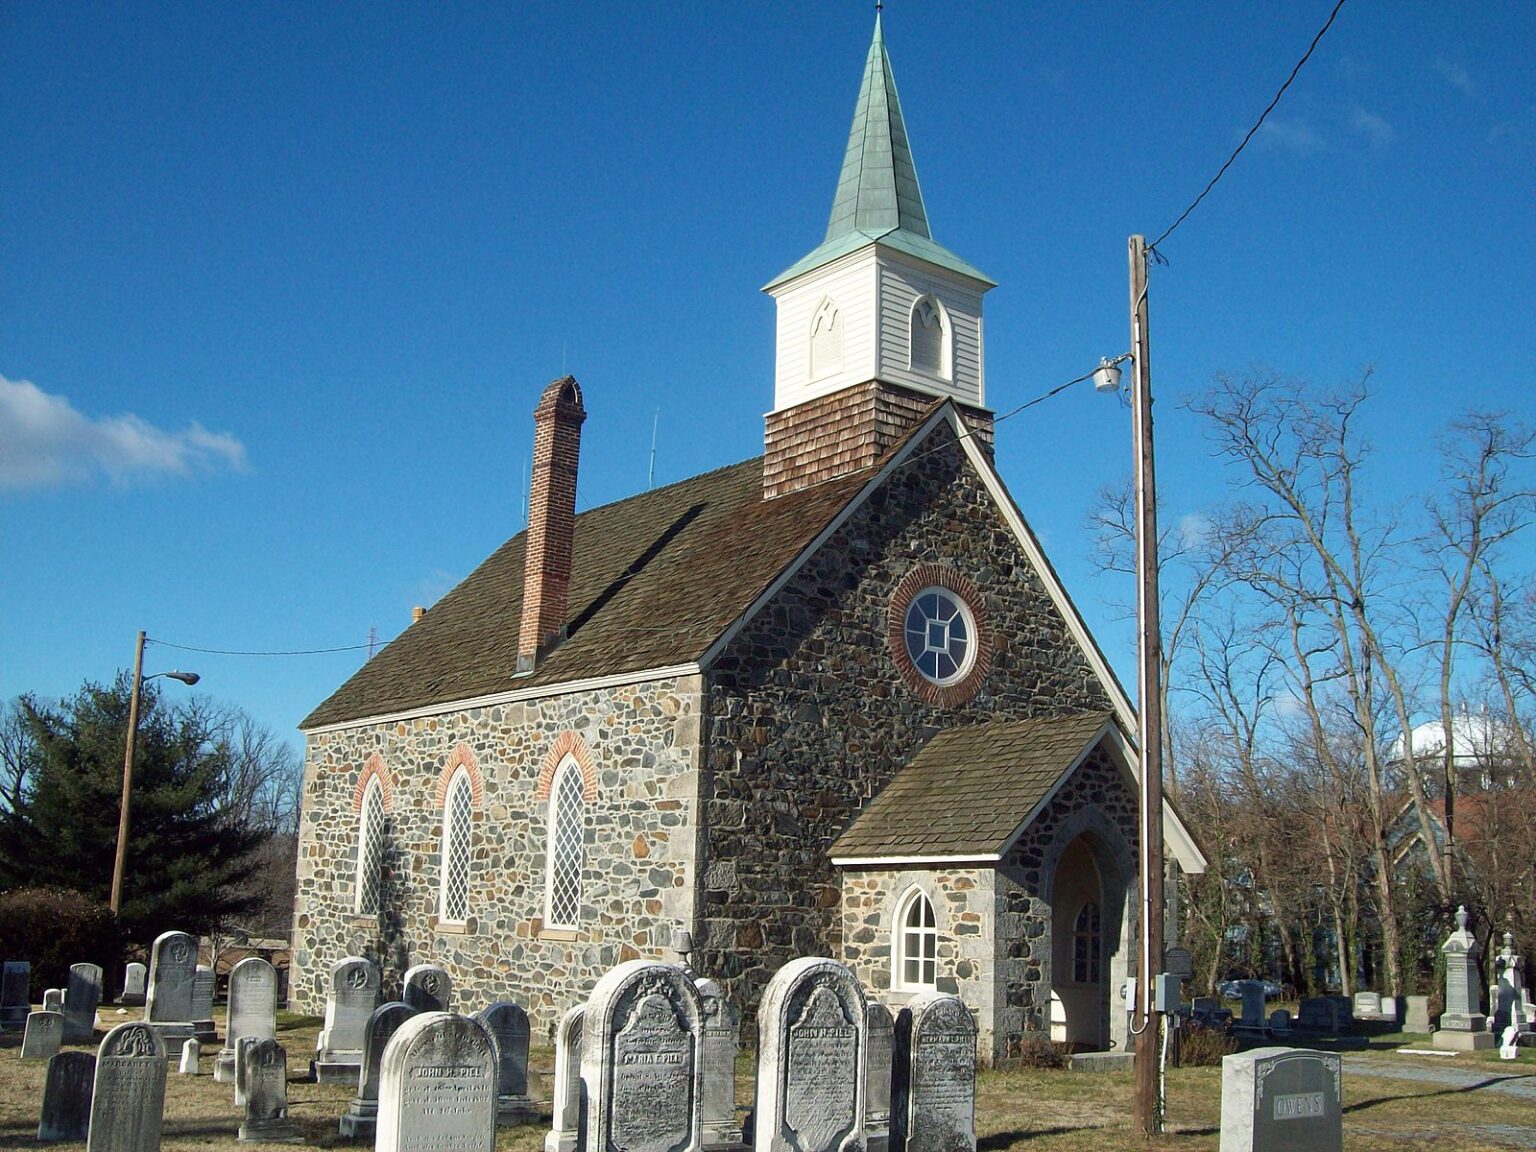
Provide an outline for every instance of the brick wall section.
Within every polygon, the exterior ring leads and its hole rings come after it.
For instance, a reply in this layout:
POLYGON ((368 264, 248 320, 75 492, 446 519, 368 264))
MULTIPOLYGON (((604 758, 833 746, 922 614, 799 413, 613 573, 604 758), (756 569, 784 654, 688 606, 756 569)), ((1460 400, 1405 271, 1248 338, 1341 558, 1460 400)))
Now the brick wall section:
MULTIPOLYGON (((896 441, 920 421, 935 399, 876 379, 766 416, 765 427, 764 492, 767 499, 803 488, 875 463, 896 441)), ((975 430, 977 439, 990 450, 992 443, 992 414, 982 409, 961 407, 967 426, 975 430)))
POLYGON ((567 376, 548 384, 534 413, 535 431, 526 550, 525 579, 518 653, 518 671, 532 670, 538 652, 558 637, 566 621, 571 569, 581 425, 586 417, 580 389, 573 377, 567 376))
POLYGON ((704 809, 709 865, 703 877, 700 967, 726 985, 737 1004, 750 1012, 768 978, 782 963, 801 954, 841 955, 841 879, 826 857, 827 846, 924 741, 933 727, 1109 708, 1110 702, 990 498, 945 427, 924 444, 922 459, 897 471, 823 546, 710 666, 706 688, 704 809), (910 568, 921 562, 942 563, 963 572, 979 589, 995 635, 991 668, 970 699, 951 706, 925 701, 905 686, 884 640, 890 597, 910 568))
POLYGON ((548 1035, 566 1009, 584 998, 601 975, 623 960, 641 956, 672 959, 671 932, 693 916, 701 681, 694 675, 308 736, 299 850, 290 1003, 296 1012, 322 1013, 330 964, 348 954, 367 955, 384 965, 386 994, 396 995, 403 972, 414 962, 441 963, 454 977, 456 1010, 475 1011, 503 997, 527 1006, 537 1035, 548 1035), (591 755, 597 794, 586 804, 581 929, 574 933, 543 933, 548 801, 538 784, 549 750, 573 731, 591 755), (435 921, 441 872, 442 807, 436 789, 444 767, 462 742, 473 755, 483 775, 483 798, 475 813, 471 843, 469 931, 439 931, 435 921), (376 752, 393 782, 382 917, 353 917, 359 831, 353 796, 360 773, 376 752))

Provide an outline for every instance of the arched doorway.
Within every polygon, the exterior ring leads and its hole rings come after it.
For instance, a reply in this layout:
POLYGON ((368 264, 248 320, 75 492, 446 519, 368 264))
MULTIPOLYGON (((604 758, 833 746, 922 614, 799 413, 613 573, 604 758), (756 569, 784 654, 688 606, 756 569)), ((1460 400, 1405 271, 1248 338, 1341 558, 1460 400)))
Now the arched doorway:
POLYGON ((1052 993, 1064 1019, 1059 1027, 1061 1038, 1076 1050, 1101 1050, 1109 1045, 1108 957, 1114 947, 1106 947, 1106 894, 1095 852, 1087 836, 1078 836, 1060 855, 1052 889, 1052 993))

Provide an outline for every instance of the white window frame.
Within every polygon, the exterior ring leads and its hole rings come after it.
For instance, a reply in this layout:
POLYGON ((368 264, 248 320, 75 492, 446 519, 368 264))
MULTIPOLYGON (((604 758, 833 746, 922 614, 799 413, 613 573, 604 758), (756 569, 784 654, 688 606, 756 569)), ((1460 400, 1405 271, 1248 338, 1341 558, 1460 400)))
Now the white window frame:
POLYGON ((909 317, 908 369, 914 373, 932 376, 945 381, 952 380, 952 326, 943 302, 929 292, 914 301, 909 317), (915 335, 919 326, 927 327, 920 315, 925 305, 930 309, 938 326, 938 362, 936 366, 918 365, 915 355, 915 335))
POLYGON ((574 755, 566 754, 552 775, 546 818, 546 876, 544 910, 544 923, 547 928, 562 929, 579 928, 582 890, 582 874, 585 860, 584 841, 586 802, 581 767, 574 755), (573 816, 575 823, 574 834, 577 854, 572 882, 575 888, 574 915, 562 918, 556 916, 555 908, 557 869, 562 863, 557 857, 562 829, 560 802, 568 780, 574 780, 576 807, 573 816))
POLYGON ((440 848, 440 879, 438 917, 440 923, 463 924, 469 919, 469 897, 471 864, 470 857, 473 820, 473 787, 467 767, 460 766, 445 789, 442 813, 442 838, 440 848), (462 892, 458 893, 462 900, 462 915, 450 915, 450 884, 454 878, 452 864, 456 842, 462 836, 463 856, 462 892), (455 802, 461 792, 469 798, 462 808, 455 802))
POLYGON ((358 851, 355 881, 354 914, 361 916, 378 915, 382 904, 382 876, 387 820, 381 781, 375 775, 366 786, 359 810, 358 829, 358 851), (370 894, 369 875, 372 879, 371 890, 372 904, 369 908, 366 897, 370 894))
POLYGON ((892 988, 901 991, 927 991, 936 988, 938 928, 936 912, 933 902, 920 886, 912 886, 902 897, 897 906, 893 927, 893 961, 892 988), (930 924, 910 926, 908 922, 914 910, 920 907, 926 908, 930 924), (917 978, 913 980, 907 977, 908 960, 916 960, 917 978), (918 950, 915 958, 912 951, 914 944, 918 950))
POLYGON ((813 314, 808 336, 808 380, 812 382, 837 375, 843 370, 844 358, 844 327, 839 307, 831 297, 824 297, 813 314), (829 334, 835 334, 835 345, 831 344, 830 339, 822 357, 818 359, 817 335, 822 330, 824 321, 829 334))
POLYGON ((906 655, 913 667, 923 679, 939 687, 946 687, 964 681, 974 667, 979 650, 979 639, 975 615, 965 598, 951 588, 936 584, 924 587, 910 598, 903 615, 903 635, 906 655), (913 612, 921 600, 930 595, 936 595, 941 602, 947 601, 958 610, 947 619, 952 620, 958 617, 963 623, 966 634, 964 652, 954 672, 946 676, 931 675, 922 667, 921 660, 929 651, 943 652, 948 659, 947 645, 942 649, 932 649, 928 637, 929 624, 933 619, 923 612, 924 628, 917 634, 923 638, 924 649, 914 652, 914 633, 911 625, 913 612))

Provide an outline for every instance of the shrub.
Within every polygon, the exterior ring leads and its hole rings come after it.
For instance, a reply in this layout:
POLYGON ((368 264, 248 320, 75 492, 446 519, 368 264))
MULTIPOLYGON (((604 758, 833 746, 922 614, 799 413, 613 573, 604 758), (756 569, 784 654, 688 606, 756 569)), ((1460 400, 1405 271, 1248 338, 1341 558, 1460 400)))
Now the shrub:
POLYGON ((108 906, 74 890, 54 888, 22 888, 0 893, 0 959, 30 961, 32 998, 39 1002, 45 989, 66 987, 70 965, 85 962, 102 966, 105 983, 117 978, 122 952, 118 926, 108 906))
POLYGON ((1219 1065, 1223 1057, 1236 1052, 1239 1046, 1237 1039, 1221 1028, 1204 1025, 1197 1021, 1191 1021, 1184 1024, 1180 1031, 1180 1065, 1185 1066, 1210 1066, 1219 1065))
POLYGON ((1017 1050, 1016 1062, 1018 1067, 1041 1069, 1058 1069, 1066 1067, 1070 1061, 1066 1048, 1051 1040, 1048 1034, 1042 1031, 1025 1031, 1017 1050))

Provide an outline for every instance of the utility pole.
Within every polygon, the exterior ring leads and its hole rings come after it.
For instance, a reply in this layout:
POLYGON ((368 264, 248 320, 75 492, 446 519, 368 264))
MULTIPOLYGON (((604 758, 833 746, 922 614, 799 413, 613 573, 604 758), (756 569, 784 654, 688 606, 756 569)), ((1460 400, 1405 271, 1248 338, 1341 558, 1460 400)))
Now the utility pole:
POLYGON ((1142 951, 1139 960, 1134 1020, 1140 1025, 1135 1038, 1136 1125, 1145 1137, 1163 1132, 1163 1106, 1160 1014, 1154 1011, 1154 978, 1164 968, 1164 849, 1163 842, 1161 653, 1153 425, 1149 362, 1147 249, 1143 235, 1132 235, 1129 241, 1131 332, 1134 381, 1132 396, 1134 434, 1139 643, 1138 709, 1138 741, 1141 760, 1139 837, 1142 951))
POLYGON ((142 681, 142 664, 146 633, 141 629, 137 634, 125 751, 118 835, 110 897, 110 909, 115 919, 119 911, 129 832, 134 752, 142 681))

